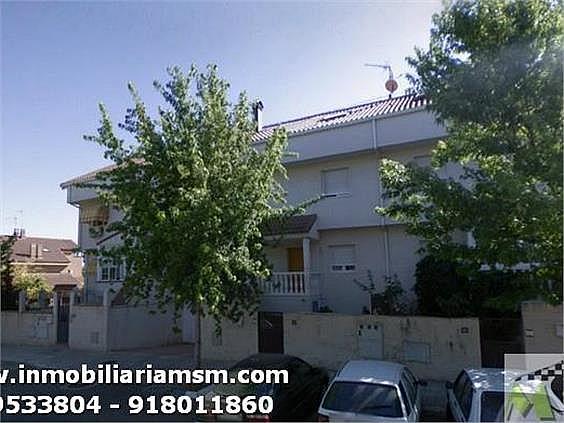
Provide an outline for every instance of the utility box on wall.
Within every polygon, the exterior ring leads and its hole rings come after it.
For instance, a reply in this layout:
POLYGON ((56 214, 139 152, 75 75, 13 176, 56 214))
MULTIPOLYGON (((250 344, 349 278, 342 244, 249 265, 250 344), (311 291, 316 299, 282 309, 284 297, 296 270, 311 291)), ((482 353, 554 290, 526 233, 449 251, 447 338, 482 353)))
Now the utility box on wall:
POLYGON ((368 324, 362 323, 358 325, 357 335, 358 333, 358 339, 359 357, 368 359, 383 360, 383 339, 382 328, 376 324, 368 324))

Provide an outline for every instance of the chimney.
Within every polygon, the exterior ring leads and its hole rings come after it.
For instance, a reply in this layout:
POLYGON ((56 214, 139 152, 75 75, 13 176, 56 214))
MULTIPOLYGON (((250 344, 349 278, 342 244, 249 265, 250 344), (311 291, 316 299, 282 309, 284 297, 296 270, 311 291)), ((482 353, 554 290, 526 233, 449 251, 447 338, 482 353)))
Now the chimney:
POLYGON ((262 101, 258 100, 257 100, 253 106, 253 108, 254 120, 257 126, 257 131, 261 131, 263 126, 262 115, 262 111, 264 107, 262 101))
POLYGON ((37 244, 33 243, 31 243, 30 246, 30 257, 33 259, 37 257, 37 248, 38 248, 37 244))
POLYGON ((33 259, 41 259, 43 254, 43 245, 38 243, 31 243, 30 246, 30 257, 33 259))

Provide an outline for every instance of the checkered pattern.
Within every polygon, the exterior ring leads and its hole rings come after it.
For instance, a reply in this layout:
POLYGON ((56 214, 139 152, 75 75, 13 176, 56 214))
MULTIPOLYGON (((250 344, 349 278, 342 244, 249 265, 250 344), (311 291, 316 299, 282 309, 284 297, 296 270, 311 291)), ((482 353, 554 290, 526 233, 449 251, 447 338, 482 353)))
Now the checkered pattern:
POLYGON ((546 367, 524 375, 518 377, 515 381, 526 380, 534 380, 549 381, 556 377, 562 377, 563 373, 564 361, 560 361, 562 362, 557 363, 552 366, 546 367))

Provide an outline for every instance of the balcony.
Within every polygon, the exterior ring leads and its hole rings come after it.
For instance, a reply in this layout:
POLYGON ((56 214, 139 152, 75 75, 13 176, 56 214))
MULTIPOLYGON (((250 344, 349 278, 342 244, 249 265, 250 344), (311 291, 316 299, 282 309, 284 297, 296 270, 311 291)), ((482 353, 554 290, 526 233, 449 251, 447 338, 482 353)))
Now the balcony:
POLYGON ((268 280, 264 280, 259 283, 264 295, 273 296, 306 296, 311 294, 311 290, 309 274, 305 272, 273 272, 271 276, 268 280))

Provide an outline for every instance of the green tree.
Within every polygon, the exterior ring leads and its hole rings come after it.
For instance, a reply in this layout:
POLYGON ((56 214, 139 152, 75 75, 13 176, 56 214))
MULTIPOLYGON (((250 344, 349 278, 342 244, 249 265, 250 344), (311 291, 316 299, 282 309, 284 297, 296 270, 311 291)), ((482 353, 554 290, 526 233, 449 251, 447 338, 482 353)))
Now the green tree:
POLYGON ((14 270, 12 258, 11 258, 13 246, 16 240, 16 236, 9 236, 0 240, 0 285, 1 307, 3 309, 13 308, 15 305, 15 293, 13 285, 14 274, 14 270))
POLYGON ((27 298, 32 301, 37 301, 42 293, 46 294, 52 292, 52 287, 41 274, 29 272, 20 267, 16 267, 14 274, 13 284, 17 291, 25 291, 27 298))
POLYGON ((109 225, 106 231, 120 233, 122 245, 102 250, 101 255, 125 260, 126 269, 125 292, 128 297, 139 299, 154 295, 161 307, 171 303, 178 311, 186 305, 201 313, 237 320, 245 313, 255 312, 260 293, 258 279, 267 277, 270 270, 263 249, 261 232, 263 223, 295 213, 299 209, 286 207, 280 179, 285 177, 285 170, 281 163, 287 142, 284 130, 277 130, 263 146, 252 145, 257 128, 245 93, 240 95, 235 105, 228 101, 228 84, 218 77, 216 68, 210 65, 205 73, 199 73, 194 67, 186 74, 176 67, 169 70, 170 80, 165 84, 153 83, 165 102, 156 119, 152 119, 133 86, 129 86, 134 102, 120 127, 131 138, 127 141, 117 136, 105 107, 101 105, 101 125, 96 135, 84 137, 105 147, 104 156, 115 163, 115 168, 98 176, 95 185, 105 203, 123 212, 123 220, 109 225))
POLYGON ((449 137, 439 142, 432 155, 432 167, 426 168, 384 160, 382 164, 382 181, 390 200, 389 205, 377 211, 408 225, 408 231, 423 238, 427 252, 440 259, 456 262, 467 275, 478 274, 482 264, 509 273, 520 263, 531 265, 527 271, 514 273, 515 277, 524 281, 523 297, 530 296, 529 282, 534 284, 536 295, 541 294, 552 303, 562 300, 562 73, 563 18, 561 2, 545 0, 484 1, 455 1, 434 17, 429 48, 416 50, 415 56, 408 60, 418 74, 412 78, 414 90, 431 100, 430 108, 447 130, 449 137), (449 162, 458 163, 462 168, 462 178, 442 180, 435 171, 449 162), (473 234, 476 246, 467 246, 456 241, 460 232, 473 234))

